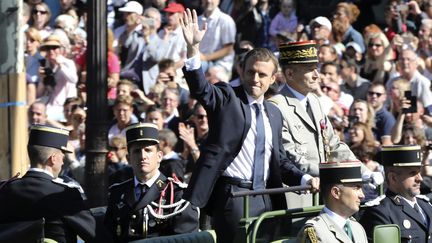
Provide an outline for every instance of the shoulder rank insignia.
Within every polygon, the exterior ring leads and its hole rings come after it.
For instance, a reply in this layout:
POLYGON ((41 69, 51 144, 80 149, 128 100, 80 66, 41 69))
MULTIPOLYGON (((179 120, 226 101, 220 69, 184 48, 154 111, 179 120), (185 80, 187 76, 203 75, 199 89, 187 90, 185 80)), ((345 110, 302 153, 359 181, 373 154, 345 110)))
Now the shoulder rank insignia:
POLYGON ((430 198, 425 195, 417 195, 416 198, 422 199, 428 202, 430 202, 430 198))
POLYGON ((317 243, 318 241, 318 240, 315 229, 312 227, 307 227, 306 229, 305 227, 305 232, 304 232, 308 237, 312 243, 317 243))
POLYGON ((177 185, 181 188, 187 188, 188 184, 186 183, 184 183, 177 178, 178 177, 172 178, 173 177, 168 177, 168 180, 173 182, 173 183, 177 185))
POLYGON ((378 197, 373 200, 366 202, 365 205, 369 207, 376 206, 380 205, 380 203, 386 196, 384 195, 382 195, 378 197))
POLYGON ((62 178, 58 177, 52 180, 52 181, 57 184, 63 185, 69 188, 73 188, 78 189, 78 191, 82 194, 84 194, 84 190, 82 188, 77 182, 73 181, 65 182, 62 178))

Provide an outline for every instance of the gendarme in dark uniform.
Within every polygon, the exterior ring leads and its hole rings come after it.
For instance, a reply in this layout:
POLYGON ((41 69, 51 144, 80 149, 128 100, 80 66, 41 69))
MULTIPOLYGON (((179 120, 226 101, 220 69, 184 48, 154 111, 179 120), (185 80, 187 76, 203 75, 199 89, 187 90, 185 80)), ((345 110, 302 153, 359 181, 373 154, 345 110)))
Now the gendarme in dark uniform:
POLYGON ((165 235, 170 235, 193 232, 198 230, 198 209, 192 206, 187 202, 181 199, 182 195, 182 189, 186 187, 183 183, 174 180, 165 176, 158 170, 160 162, 162 158, 162 153, 158 147, 158 130, 156 125, 148 123, 140 123, 126 127, 126 135, 131 164, 134 170, 135 177, 122 183, 113 185, 109 190, 108 206, 105 219, 105 224, 116 242, 127 242, 140 239, 160 236, 165 235))
POLYGON ((431 236, 432 232, 431 224, 432 214, 432 206, 427 197, 420 194, 420 186, 422 179, 420 174, 421 162, 421 153, 420 146, 389 146, 382 149, 382 162, 385 168, 387 187, 386 195, 368 203, 369 208, 366 209, 360 221, 364 228, 368 236, 369 241, 372 241, 373 230, 375 226, 385 224, 396 224, 400 227, 401 233, 401 242, 432 242, 431 236), (415 210, 419 206, 418 212, 415 210))
POLYGON ((39 125, 35 125, 31 127, 28 145, 28 151, 30 159, 31 167, 28 171, 22 178, 9 180, 0 190, 0 223, 6 223, 35 220, 45 218, 45 224, 44 229, 45 237, 60 242, 77 242, 77 234, 87 242, 95 242, 95 220, 86 205, 86 202, 82 195, 82 189, 77 183, 66 182, 62 179, 57 177, 61 169, 63 162, 63 152, 72 152, 66 148, 69 134, 69 131, 52 127, 39 125))

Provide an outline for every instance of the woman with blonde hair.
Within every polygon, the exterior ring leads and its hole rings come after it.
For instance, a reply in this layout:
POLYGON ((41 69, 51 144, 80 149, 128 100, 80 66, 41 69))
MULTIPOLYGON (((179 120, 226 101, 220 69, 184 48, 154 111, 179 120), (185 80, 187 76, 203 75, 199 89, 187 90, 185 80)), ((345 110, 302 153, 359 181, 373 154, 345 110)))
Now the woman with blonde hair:
POLYGON ((40 47, 42 40, 39 31, 33 27, 29 27, 25 33, 26 40, 25 41, 25 59, 27 82, 27 104, 31 104, 35 101, 36 97, 36 88, 39 81, 39 68, 41 64, 46 60, 40 53, 39 47, 40 47))
POLYGON ((395 80, 394 81, 391 85, 388 97, 390 97, 390 107, 389 111, 392 113, 395 118, 398 117, 398 116, 402 109, 401 105, 401 101, 404 96, 405 92, 406 91, 410 90, 410 82, 407 80, 403 78, 399 78, 395 80))
POLYGON ((51 17, 51 11, 49 7, 46 3, 42 2, 35 4, 32 10, 32 23, 31 27, 33 27, 40 31, 41 38, 42 40, 46 38, 51 35, 53 30, 52 29, 49 25, 49 24, 51 17))
POLYGON ((365 57, 365 63, 361 71, 361 76, 373 82, 377 82, 384 83, 390 78, 390 74, 395 71, 395 65, 393 61, 394 57, 392 47, 390 43, 384 33, 380 32, 376 33, 369 33, 366 38, 367 51, 365 57))

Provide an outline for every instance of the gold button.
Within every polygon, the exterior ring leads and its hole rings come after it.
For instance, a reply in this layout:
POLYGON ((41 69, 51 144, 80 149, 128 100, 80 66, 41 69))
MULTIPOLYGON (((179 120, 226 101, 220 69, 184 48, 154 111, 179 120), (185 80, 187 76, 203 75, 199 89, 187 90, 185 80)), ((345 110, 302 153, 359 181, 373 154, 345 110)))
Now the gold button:
POLYGON ((136 230, 132 229, 129 231, 133 234, 136 232, 134 231, 136 230))
POLYGON ((136 215, 132 215, 131 218, 134 219, 136 218, 136 215))

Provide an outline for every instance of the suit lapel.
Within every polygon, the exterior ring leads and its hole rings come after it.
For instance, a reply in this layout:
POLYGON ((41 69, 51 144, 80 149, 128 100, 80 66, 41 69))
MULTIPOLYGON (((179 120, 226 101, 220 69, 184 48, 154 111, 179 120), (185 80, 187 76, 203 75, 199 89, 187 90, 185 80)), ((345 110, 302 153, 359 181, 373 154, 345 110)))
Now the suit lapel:
POLYGON ((251 124, 251 111, 248 100, 246 95, 246 91, 244 90, 243 86, 239 86, 237 87, 233 87, 234 90, 236 94, 240 99, 240 104, 242 109, 243 115, 245 118, 245 124, 244 129, 242 133, 242 137, 241 141, 243 142, 245 139, 250 128, 251 124))
POLYGON ((426 226, 423 222, 421 215, 414 210, 408 203, 403 200, 401 200, 402 209, 404 213, 410 217, 415 221, 423 228, 427 231, 426 226))
POLYGON ((127 205, 131 208, 133 208, 133 206, 136 202, 135 195, 135 190, 134 179, 130 180, 130 185, 125 188, 128 188, 124 195, 125 198, 124 199, 127 205))
POLYGON ((429 227, 428 232, 432 232, 432 220, 430 216, 432 215, 432 209, 431 204, 422 200, 418 199, 417 200, 418 204, 419 204, 424 212, 426 217, 428 217, 429 225, 429 227))
POLYGON ((286 101, 288 105, 293 107, 295 112, 299 118, 303 120, 303 122, 313 129, 316 130, 316 125, 315 127, 314 123, 309 116, 305 108, 300 102, 297 98, 296 99, 292 93, 291 92, 291 96, 285 96, 286 101))
POLYGON ((323 211, 323 212, 321 215, 325 223, 328 227, 328 228, 340 242, 344 242, 344 243, 348 242, 352 242, 351 240, 345 232, 339 227, 336 224, 330 217, 330 216, 323 211))
POLYGON ((321 107, 320 109, 319 103, 313 101, 317 100, 316 99, 312 97, 308 93, 309 104, 310 104, 314 119, 313 123, 315 124, 314 128, 318 129, 318 128, 320 125, 320 114, 321 107))

